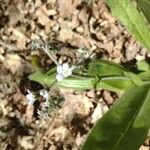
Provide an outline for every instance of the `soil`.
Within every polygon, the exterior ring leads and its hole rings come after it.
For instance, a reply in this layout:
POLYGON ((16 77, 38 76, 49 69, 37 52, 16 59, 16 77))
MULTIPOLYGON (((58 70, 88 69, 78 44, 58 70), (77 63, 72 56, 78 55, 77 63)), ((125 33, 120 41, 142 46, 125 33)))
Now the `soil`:
MULTIPOLYGON (((128 32, 124 26, 113 17, 109 9, 102 0, 38 0, 34 1, 30 0, 0 0, 0 84, 0 150, 76 150, 80 149, 86 138, 89 131, 98 119, 113 105, 114 101, 122 95, 122 93, 116 93, 103 90, 96 91, 92 90, 79 92, 72 90, 68 90, 60 89, 59 93, 66 99, 61 109, 57 109, 52 117, 46 119, 37 117, 37 107, 28 105, 26 97, 27 89, 36 92, 44 88, 43 85, 29 80, 28 75, 36 71, 37 69, 33 62, 34 57, 40 64, 44 69, 49 69, 53 64, 46 54, 40 50, 32 50, 30 44, 35 39, 46 39, 51 42, 52 42, 60 49, 57 53, 57 57, 59 61, 70 61, 74 58, 74 53, 78 48, 83 47, 88 48, 90 52, 94 52, 98 57, 118 63, 120 63, 129 68, 134 66, 137 60, 143 59, 148 55, 146 51, 128 32), (95 93, 97 96, 97 104, 95 101, 95 93)), ((150 149, 150 142, 148 138, 140 149, 141 150, 146 150, 150 149)))

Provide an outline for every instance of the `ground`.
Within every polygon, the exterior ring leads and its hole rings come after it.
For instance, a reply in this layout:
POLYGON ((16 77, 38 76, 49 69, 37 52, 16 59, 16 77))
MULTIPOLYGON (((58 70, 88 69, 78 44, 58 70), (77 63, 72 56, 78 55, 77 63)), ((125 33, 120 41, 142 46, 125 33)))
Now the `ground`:
MULTIPOLYGON (((98 57, 128 66, 128 67, 134 65, 136 61, 144 58, 148 55, 145 50, 127 31, 124 26, 113 17, 109 9, 102 0, 39 0, 34 1, 30 0, 0 0, 0 74, 0 150, 35 150, 48 150, 76 150, 80 149, 87 136, 87 134, 98 118, 102 116, 122 93, 116 93, 103 90, 96 91, 98 103, 95 103, 95 91, 91 90, 89 91, 79 92, 72 90, 68 90, 60 89, 60 93, 66 99, 61 109, 57 110, 56 115, 47 119, 43 118, 39 119, 36 113, 36 107, 28 105, 25 95, 27 94, 27 88, 35 92, 44 87, 42 85, 28 80, 28 75, 36 71, 36 68, 33 63, 33 58, 39 59, 40 64, 43 68, 48 69, 51 67, 52 62, 45 53, 40 50, 32 50, 30 45, 32 40, 40 38, 53 42, 58 46, 60 50, 57 54, 57 59, 61 62, 66 61, 70 61, 73 59, 75 50, 81 47, 85 47, 89 49, 90 52, 94 52, 98 57)), ((140 150, 148 150, 150 147, 150 142, 148 138, 140 150)))

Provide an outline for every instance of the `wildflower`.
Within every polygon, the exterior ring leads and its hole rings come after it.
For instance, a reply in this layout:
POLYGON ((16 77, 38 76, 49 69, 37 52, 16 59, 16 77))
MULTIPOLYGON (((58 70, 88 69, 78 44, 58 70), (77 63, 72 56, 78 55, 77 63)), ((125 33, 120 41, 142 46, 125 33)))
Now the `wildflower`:
POLYGON ((26 95, 27 101, 28 99, 28 104, 30 105, 34 105, 32 104, 36 101, 35 97, 36 96, 32 94, 29 89, 27 90, 28 94, 26 95))
POLYGON ((49 98, 49 94, 47 90, 40 90, 39 93, 44 99, 46 99, 47 102, 49 98))
POLYGON ((56 77, 57 81, 60 81, 67 77, 71 76, 73 71, 75 67, 76 66, 68 67, 70 66, 66 63, 65 63, 61 65, 57 65, 57 73, 56 77))

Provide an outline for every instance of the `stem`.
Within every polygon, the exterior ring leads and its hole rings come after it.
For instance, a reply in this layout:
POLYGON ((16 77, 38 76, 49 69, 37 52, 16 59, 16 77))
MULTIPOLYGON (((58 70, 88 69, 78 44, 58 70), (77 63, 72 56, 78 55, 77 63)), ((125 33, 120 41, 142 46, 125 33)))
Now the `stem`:
POLYGON ((52 55, 49 51, 48 45, 45 41, 45 47, 43 46, 41 47, 50 58, 56 65, 60 65, 57 61, 52 55))

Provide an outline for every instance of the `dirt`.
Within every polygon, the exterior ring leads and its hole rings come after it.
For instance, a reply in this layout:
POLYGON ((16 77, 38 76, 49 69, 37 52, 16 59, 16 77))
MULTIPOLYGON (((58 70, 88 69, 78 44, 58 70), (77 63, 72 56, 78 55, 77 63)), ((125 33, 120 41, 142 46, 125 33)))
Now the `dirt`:
MULTIPOLYGON (((47 40, 55 43, 55 45, 59 47, 60 51, 57 52, 57 56, 60 61, 71 61, 74 56, 72 51, 76 51, 79 47, 84 47, 88 48, 90 52, 93 52, 100 58, 106 59, 114 62, 123 64, 126 66, 130 64, 134 65, 137 60, 145 58, 147 54, 145 49, 141 47, 122 25, 112 15, 109 9, 102 0, 39 0, 33 1, 29 0, 0 0, 0 84, 0 150, 47 150, 76 150, 80 149, 86 138, 88 132, 97 120, 99 118, 106 112, 118 97, 120 97, 121 93, 115 93, 102 90, 96 91, 98 96, 97 103, 95 102, 95 91, 92 90, 81 92, 77 92, 73 90, 66 90, 60 89, 60 93, 66 99, 61 109, 56 110, 53 116, 48 119, 41 118, 39 119, 36 112, 36 106, 29 106, 26 99, 27 89, 29 89, 35 92, 43 88, 43 86, 27 79, 28 75, 36 71, 37 68, 33 65, 33 58, 39 60, 40 65, 47 69, 51 68, 52 62, 45 53, 40 50, 32 50, 30 46, 32 41, 35 39, 47 39, 47 40)), ((148 138, 140 150, 148 150, 150 147, 150 142, 148 138)))

